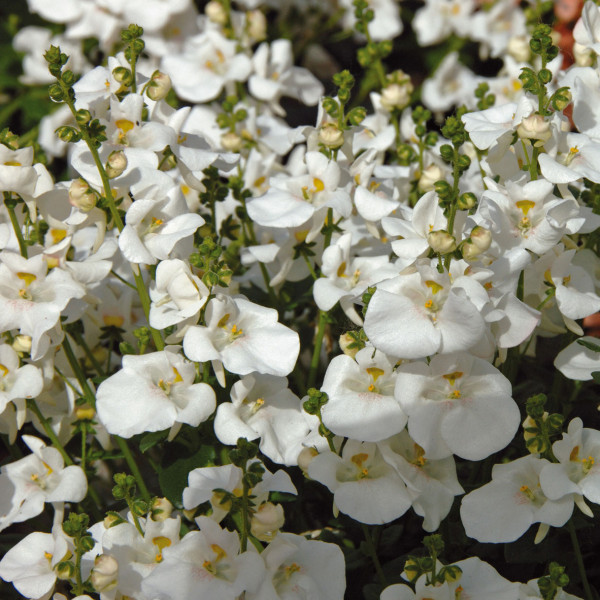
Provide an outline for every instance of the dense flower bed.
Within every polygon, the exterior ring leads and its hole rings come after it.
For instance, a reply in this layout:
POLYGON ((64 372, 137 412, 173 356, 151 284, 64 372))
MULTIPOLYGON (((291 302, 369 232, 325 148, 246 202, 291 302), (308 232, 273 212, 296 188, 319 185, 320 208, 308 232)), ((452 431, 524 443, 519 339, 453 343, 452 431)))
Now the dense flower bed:
POLYGON ((209 0, 26 0, 5 19, 0 148, 0 434, 5 445, 0 472, 0 596, 41 600, 257 600, 564 599, 599 596, 597 508, 600 503, 600 342, 583 329, 600 309, 600 8, 593 1, 439 0, 399 3, 394 0, 209 0))

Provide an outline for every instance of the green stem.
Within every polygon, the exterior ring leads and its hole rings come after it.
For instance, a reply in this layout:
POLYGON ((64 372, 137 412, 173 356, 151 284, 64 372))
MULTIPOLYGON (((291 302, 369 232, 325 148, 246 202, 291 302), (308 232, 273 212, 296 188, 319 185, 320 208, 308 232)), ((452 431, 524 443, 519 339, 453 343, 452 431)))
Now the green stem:
POLYGON ((81 424, 81 461, 80 465, 85 474, 86 471, 87 445, 87 425, 84 421, 81 424))
POLYGON ((81 387, 81 390, 87 401, 90 406, 95 409, 96 405, 95 395, 89 386, 87 379, 80 364, 73 351, 67 334, 65 334, 62 345, 64 351, 68 361, 81 387))
POLYGON ((81 347, 94 368, 100 376, 104 376, 105 372, 102 366, 93 354, 83 336, 79 333, 73 333, 72 335, 76 343, 81 347))
POLYGON ((379 560, 375 546, 371 535, 369 529, 366 524, 360 524, 365 538, 367 549, 371 558, 377 574, 380 583, 384 588, 388 586, 388 583, 379 560))
POLYGON ((75 574, 76 580, 76 584, 74 592, 77 596, 84 594, 84 589, 81 571, 81 559, 83 553, 79 545, 80 539, 78 539, 77 547, 75 551, 76 555, 75 574))
POLYGON ((593 595, 588 581, 579 543, 572 518, 567 524, 567 528, 569 532, 578 567, 579 572, 583 586, 586 600, 593 600, 594 596, 593 595))
POLYGON ((113 270, 111 270, 111 274, 118 279, 123 283, 132 289, 137 291, 137 287, 122 277, 113 270))
MULTIPOLYGON (((132 268, 137 290, 146 319, 149 323, 149 314, 151 302, 149 295, 138 265, 132 265, 132 268)), ((164 349, 165 345, 160 332, 152 327, 149 327, 152 338, 158 351, 162 351, 164 349)))
POLYGON ((324 250, 330 245, 333 231, 332 229, 333 221, 333 208, 328 208, 326 220, 326 232, 324 238, 324 250))
POLYGON ((249 524, 248 503, 248 495, 249 491, 248 486, 245 480, 243 480, 242 503, 242 511, 241 534, 241 540, 240 542, 241 552, 245 552, 247 549, 247 545, 250 528, 249 524))
POLYGON ((327 319, 327 313, 324 311, 319 311, 319 319, 317 332, 315 340, 315 346, 313 351, 307 383, 307 389, 314 387, 317 375, 320 359, 322 344, 325 332, 325 327, 327 319))
POLYGON ((41 423, 47 436, 51 440, 52 444, 60 453, 63 458, 65 465, 69 466, 74 465, 74 462, 63 447, 48 421, 43 415, 34 399, 27 399, 27 408, 33 412, 41 423))
POLYGON ((314 280, 320 279, 319 278, 314 269, 307 255, 303 253, 302 255, 306 263, 310 273, 314 280))
POLYGON ((134 457, 125 440, 118 436, 113 436, 127 463, 135 479, 143 499, 147 502, 149 502, 151 497, 145 483, 134 457))
MULTIPOLYGON (((19 246, 22 257, 28 258, 28 254, 27 245, 24 239, 23 234, 18 221, 14 206, 10 202, 5 202, 5 206, 7 207, 12 226, 18 241, 19 246)), ((7 196, 5 192, 5 200, 7 196)))

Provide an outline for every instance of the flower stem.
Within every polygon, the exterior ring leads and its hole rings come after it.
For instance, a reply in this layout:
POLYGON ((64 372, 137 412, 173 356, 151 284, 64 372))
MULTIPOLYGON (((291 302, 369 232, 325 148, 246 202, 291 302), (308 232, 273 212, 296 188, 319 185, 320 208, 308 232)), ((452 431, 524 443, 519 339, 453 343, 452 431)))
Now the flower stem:
POLYGON ((325 332, 325 327, 327 320, 327 313, 324 311, 319 311, 319 319, 317 332, 315 340, 315 344, 311 361, 309 373, 307 381, 307 389, 314 387, 317 375, 322 345, 325 332))
POLYGON ((367 549, 372 561, 374 566, 380 583, 384 588, 387 587, 388 583, 379 560, 374 542, 369 529, 367 525, 361 524, 366 543, 367 549))
POLYGON ((35 414, 41 423, 44 430, 51 441, 53 446, 58 450, 63 458, 65 465, 70 466, 74 464, 74 462, 63 447, 48 421, 43 415, 36 402, 34 399, 27 399, 27 408, 35 414))
POLYGON ((13 229, 17 238, 21 255, 25 258, 28 258, 28 254, 27 245, 24 239, 23 234, 18 221, 13 203, 6 201, 7 195, 10 196, 10 194, 5 193, 5 205, 7 208, 13 229))
POLYGON ((579 543, 572 518, 568 523, 567 528, 569 532, 578 567, 579 572, 583 587, 586 600, 593 600, 594 596, 593 595, 588 581, 579 543))
POLYGON ((118 436, 113 436, 127 463, 135 479, 141 494, 146 503, 150 501, 150 495, 134 457, 125 440, 118 436))
POLYGON ((81 390, 87 401, 90 406, 95 409, 96 403, 95 395, 89 386, 87 379, 79 362, 74 353, 69 340, 68 335, 65 334, 62 345, 64 351, 68 361, 81 387, 81 390))

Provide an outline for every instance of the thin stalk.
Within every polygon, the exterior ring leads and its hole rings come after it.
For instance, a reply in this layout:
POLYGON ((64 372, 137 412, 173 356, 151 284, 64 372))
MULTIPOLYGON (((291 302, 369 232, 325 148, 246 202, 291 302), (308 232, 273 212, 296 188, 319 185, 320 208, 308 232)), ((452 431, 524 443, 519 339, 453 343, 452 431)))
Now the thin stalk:
POLYGON ((333 218, 333 208, 328 208, 326 220, 326 225, 327 229, 324 238, 324 250, 330 245, 333 231, 332 232, 333 218))
POLYGON ((320 279, 319 278, 314 269, 310 261, 310 260, 306 254, 303 254, 303 257, 306 263, 310 273, 314 280, 320 279))
MULTIPOLYGON (((149 314, 151 302, 149 295, 138 265, 132 265, 133 272, 139 297, 147 320, 149 323, 149 314)), ((152 327, 149 327, 151 335, 157 349, 157 350, 161 351, 164 349, 165 345, 160 332, 152 327)))
POLYGON ((315 340, 315 346, 313 351, 307 383, 307 388, 314 387, 316 380, 318 370, 322 344, 325 332, 325 327, 327 319, 327 313, 324 311, 319 311, 319 319, 317 332, 315 340))
POLYGON ((248 498, 249 490, 248 485, 245 480, 243 480, 242 503, 242 511, 241 534, 241 540, 240 542, 241 552, 245 552, 247 549, 247 545, 250 527, 249 526, 249 513, 248 498))
POLYGON ((74 353, 69 340, 68 335, 65 335, 62 346, 68 361, 81 387, 81 390, 90 406, 95 409, 96 403, 95 395, 89 386, 87 379, 79 362, 74 353))
POLYGON ((593 600, 594 596, 593 595, 588 581, 579 543, 572 519, 567 523, 567 528, 569 532, 578 567, 579 572, 583 586, 586 600, 593 600))
POLYGON ((74 339, 77 343, 83 350, 87 357, 90 361, 92 365, 99 375, 104 376, 105 372, 102 366, 93 354, 85 340, 83 336, 79 333, 72 334, 74 339))
POLYGON ((44 430, 51 441, 53 446, 59 451, 64 461, 65 465, 69 466, 74 465, 74 462, 63 447, 48 421, 43 415, 34 399, 27 399, 27 408, 35 414, 41 423, 44 430))
POLYGON ((78 543, 78 546, 75 551, 76 555, 75 574, 76 580, 76 584, 74 592, 77 596, 84 594, 84 589, 81 571, 81 559, 83 553, 78 543))
POLYGON ((113 436, 127 463, 135 479, 143 499, 147 502, 149 502, 151 497, 145 483, 134 457, 125 440, 118 436, 113 436))
POLYGON ((87 427, 85 423, 81 423, 81 461, 80 465, 85 474, 86 471, 87 447, 87 427))
POLYGON ((384 588, 388 586, 388 583, 379 560, 375 546, 371 535, 369 529, 366 524, 360 524, 365 538, 367 549, 371 558, 377 574, 380 583, 384 588))
POLYGON ((111 274, 118 279, 123 283, 132 289, 137 291, 137 287, 122 277, 113 270, 111 270, 111 274))
MULTIPOLYGON (((28 254, 27 245, 24 239, 22 231, 20 227, 16 213, 14 207, 9 203, 4 202, 6 207, 7 207, 12 226, 18 241, 20 252, 23 258, 28 258, 28 254)), ((6 193, 5 196, 6 199, 6 193)))

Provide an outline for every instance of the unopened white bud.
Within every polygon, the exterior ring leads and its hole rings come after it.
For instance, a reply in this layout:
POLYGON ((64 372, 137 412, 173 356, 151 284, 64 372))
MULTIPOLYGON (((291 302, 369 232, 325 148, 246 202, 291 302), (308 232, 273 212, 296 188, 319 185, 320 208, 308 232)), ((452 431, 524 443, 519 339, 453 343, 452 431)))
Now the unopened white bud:
POLYGON ((418 189, 422 192, 426 192, 434 190, 434 184, 438 181, 444 179, 444 173, 441 167, 436 164, 431 164, 423 170, 418 182, 418 189))
POLYGON ((461 252, 463 259, 467 261, 476 259, 482 252, 472 241, 466 240, 461 246, 461 252))
POLYGON ((111 555, 102 554, 96 557, 90 578, 96 592, 101 593, 105 592, 116 587, 118 576, 118 563, 111 555))
POLYGON ((163 497, 164 498, 156 498, 153 503, 151 509, 151 516, 154 521, 162 522, 169 518, 173 510, 173 506, 168 499, 163 497))
POLYGON ((80 179, 73 180, 69 189, 69 202, 75 207, 84 212, 89 212, 96 204, 96 196, 85 180, 78 178, 80 179))
POLYGON ((410 77, 403 70, 398 70, 388 76, 387 81, 387 85, 383 88, 381 96, 381 104, 383 108, 389 111, 396 109, 400 110, 404 108, 409 104, 411 95, 414 90, 410 77))
POLYGON ((435 253, 446 254, 454 251, 457 246, 455 238, 449 233, 443 230, 436 230, 428 233, 427 238, 428 243, 435 253))
POLYGON ((118 151, 113 151, 108 157, 107 162, 105 168, 107 175, 110 179, 117 177, 123 173, 127 167, 128 162, 125 153, 120 150, 118 151))
POLYGON ((247 32, 251 39, 255 41, 261 41, 266 38, 267 22, 264 13, 260 10, 254 10, 246 12, 247 26, 247 32))
POLYGON ((344 136, 342 132, 335 123, 327 122, 320 127, 318 138, 319 142, 328 148, 333 149, 341 147, 344 142, 344 136))
POLYGON ((581 44, 575 42, 573 45, 573 54, 575 62, 577 66, 586 67, 592 66, 593 62, 593 54, 592 50, 581 44))
POLYGON ((309 465, 316 456, 318 455, 318 451, 314 448, 310 447, 305 447, 299 454, 297 459, 298 465, 305 475, 307 474, 309 465))
POLYGON ((146 93, 149 98, 154 101, 158 101, 164 99, 171 89, 171 79, 167 74, 157 70, 153 74, 146 90, 146 93))
POLYGON ((530 59, 531 52, 528 39, 524 36, 513 36, 508 40, 507 50, 508 54, 518 62, 526 62, 530 59))
POLYGON ((205 13, 209 20, 219 25, 225 25, 227 22, 227 13, 222 3, 216 0, 212 0, 207 3, 205 9, 205 13))
POLYGON ((360 348, 356 345, 356 341, 348 332, 339 336, 339 345, 344 354, 353 358, 354 358, 360 348), (353 343, 354 347, 350 347, 353 343))
POLYGON ((549 122, 545 120, 543 116, 539 114, 533 114, 523 119, 517 128, 517 134, 520 139, 528 139, 537 140, 543 143, 549 140, 552 136, 549 122))
POLYGON ((238 152, 242 148, 243 138, 233 131, 229 131, 221 136, 221 144, 224 149, 231 152, 238 152))
POLYGON ((482 253, 489 249, 492 241, 492 235, 489 229, 479 226, 475 226, 472 230, 470 236, 472 243, 476 245, 482 253))
POLYGON ((32 345, 32 338, 28 335, 20 334, 15 336, 12 343, 12 347, 15 352, 22 353, 30 353, 32 345))
POLYGON ((261 505, 251 518, 251 533, 257 538, 262 541, 268 542, 272 541, 275 536, 284 523, 284 514, 283 507, 279 504, 276 505, 270 502, 261 505))

